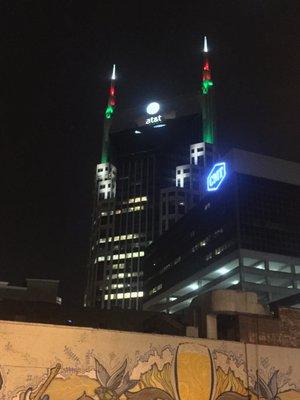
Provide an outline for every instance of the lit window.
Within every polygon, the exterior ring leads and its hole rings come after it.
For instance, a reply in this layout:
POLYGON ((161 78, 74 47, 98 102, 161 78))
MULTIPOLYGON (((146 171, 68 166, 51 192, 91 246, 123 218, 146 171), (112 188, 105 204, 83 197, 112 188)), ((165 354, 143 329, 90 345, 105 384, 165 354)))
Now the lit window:
POLYGON ((210 252, 211 253, 207 254, 205 258, 206 260, 207 261, 211 259, 212 259, 212 253, 210 252))
POLYGON ((196 282, 191 284, 187 287, 192 290, 197 290, 199 287, 198 283, 196 282))
POLYGON ((231 247, 232 243, 231 241, 230 241, 215 249, 215 255, 218 255, 225 251, 227 249, 231 247))
POLYGON ((142 202, 146 202, 147 200, 147 196, 141 196, 143 197, 139 197, 131 198, 127 201, 129 202, 125 201, 124 200, 123 204, 127 204, 127 203, 129 204, 142 202))
POLYGON ((112 289, 123 288, 124 286, 124 284, 122 283, 118 283, 120 284, 113 284, 111 285, 112 289))
POLYGON ((174 265, 178 264, 181 260, 181 256, 177 257, 174 261, 174 265))
POLYGON ((132 298, 143 297, 143 292, 141 291, 137 292, 129 292, 113 294, 107 295, 107 293, 104 297, 105 300, 107 300, 110 298, 111 300, 116 299, 127 299, 132 298))
POLYGON ((141 252, 137 252, 127 253, 117 254, 113 255, 113 260, 129 258, 143 257, 145 253, 143 252, 145 251, 139 251, 141 252))
POLYGON ((211 204, 209 203, 207 203, 204 207, 204 209, 205 211, 210 208, 211 204))
POLYGON ((220 275, 224 275, 228 273, 230 271, 226 268, 224 267, 220 267, 222 268, 219 268, 216 272, 220 274, 220 275))
POLYGON ((120 263, 118 264, 113 264, 113 267, 111 268, 116 269, 124 269, 125 268, 125 264, 124 263, 120 263))
POLYGON ((149 295, 151 295, 157 292, 162 289, 162 284, 160 284, 156 286, 149 291, 149 295))

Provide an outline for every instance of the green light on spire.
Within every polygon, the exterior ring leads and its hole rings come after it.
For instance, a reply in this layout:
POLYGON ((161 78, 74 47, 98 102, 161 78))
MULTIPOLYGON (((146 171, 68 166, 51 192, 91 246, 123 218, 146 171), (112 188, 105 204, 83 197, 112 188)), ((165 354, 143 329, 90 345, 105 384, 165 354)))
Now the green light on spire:
POLYGON ((214 144, 215 138, 215 118, 214 113, 213 88, 214 84, 212 79, 210 66, 208 54, 209 53, 208 48, 207 38, 205 35, 204 39, 203 54, 203 58, 202 81, 201 85, 202 97, 202 128, 203 140, 205 143, 214 144))
POLYGON ((214 144, 214 139, 213 134, 209 133, 211 132, 206 133, 204 132, 203 136, 203 140, 205 143, 214 144))
POLYGON ((104 117, 105 115, 102 140, 102 144, 101 163, 105 163, 109 162, 109 136, 112 119, 116 105, 116 90, 115 86, 116 74, 116 68, 115 63, 113 66, 110 85, 109 92, 109 96, 107 106, 105 110, 104 117))
POLYGON ((212 80, 204 80, 202 83, 202 92, 203 94, 207 94, 210 88, 211 86, 212 88, 213 84, 212 80))
POLYGON ((114 111, 114 107, 113 107, 110 105, 108 105, 106 109, 105 114, 106 119, 111 119, 114 111))

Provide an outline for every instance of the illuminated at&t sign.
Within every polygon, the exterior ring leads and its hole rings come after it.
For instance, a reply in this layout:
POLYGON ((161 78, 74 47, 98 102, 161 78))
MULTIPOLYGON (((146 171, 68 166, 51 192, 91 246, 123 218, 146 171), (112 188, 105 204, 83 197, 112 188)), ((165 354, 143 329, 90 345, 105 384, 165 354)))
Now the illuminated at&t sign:
POLYGON ((146 123, 147 125, 162 122, 162 115, 159 115, 153 116, 158 113, 160 109, 160 104, 156 102, 152 102, 147 106, 146 110, 147 114, 151 115, 151 117, 149 117, 146 119, 146 123))
POLYGON ((214 191, 218 190, 219 187, 225 178, 226 176, 226 166, 225 162, 219 162, 221 163, 216 163, 212 168, 207 178, 207 191, 214 191))

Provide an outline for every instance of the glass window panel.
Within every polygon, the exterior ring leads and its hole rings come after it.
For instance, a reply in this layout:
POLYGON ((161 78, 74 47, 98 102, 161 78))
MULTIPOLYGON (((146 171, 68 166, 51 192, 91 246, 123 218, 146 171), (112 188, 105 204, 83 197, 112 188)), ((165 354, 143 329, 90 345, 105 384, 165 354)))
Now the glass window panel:
POLYGON ((269 276, 268 281, 271 286, 284 287, 289 287, 291 284, 291 280, 288 278, 278 278, 270 277, 269 276))
POLYGON ((259 261, 260 260, 248 257, 243 257, 243 265, 246 266, 251 266, 259 261))
POLYGON ((244 278, 246 282, 260 284, 266 284, 265 276, 263 275, 254 274, 250 273, 245 273, 244 278))
POLYGON ((288 272, 290 273, 291 272, 291 268, 290 266, 285 264, 285 263, 273 261, 270 261, 269 264, 269 268, 271 271, 288 272))

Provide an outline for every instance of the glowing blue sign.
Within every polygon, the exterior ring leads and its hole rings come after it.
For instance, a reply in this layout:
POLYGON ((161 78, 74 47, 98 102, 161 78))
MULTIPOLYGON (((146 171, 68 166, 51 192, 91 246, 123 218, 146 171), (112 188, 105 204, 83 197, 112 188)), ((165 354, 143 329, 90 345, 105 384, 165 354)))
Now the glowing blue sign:
POLYGON ((226 166, 225 162, 219 162, 221 163, 216 163, 212 168, 207 178, 207 191, 214 191, 218 190, 219 187, 225 178, 226 176, 226 166))

